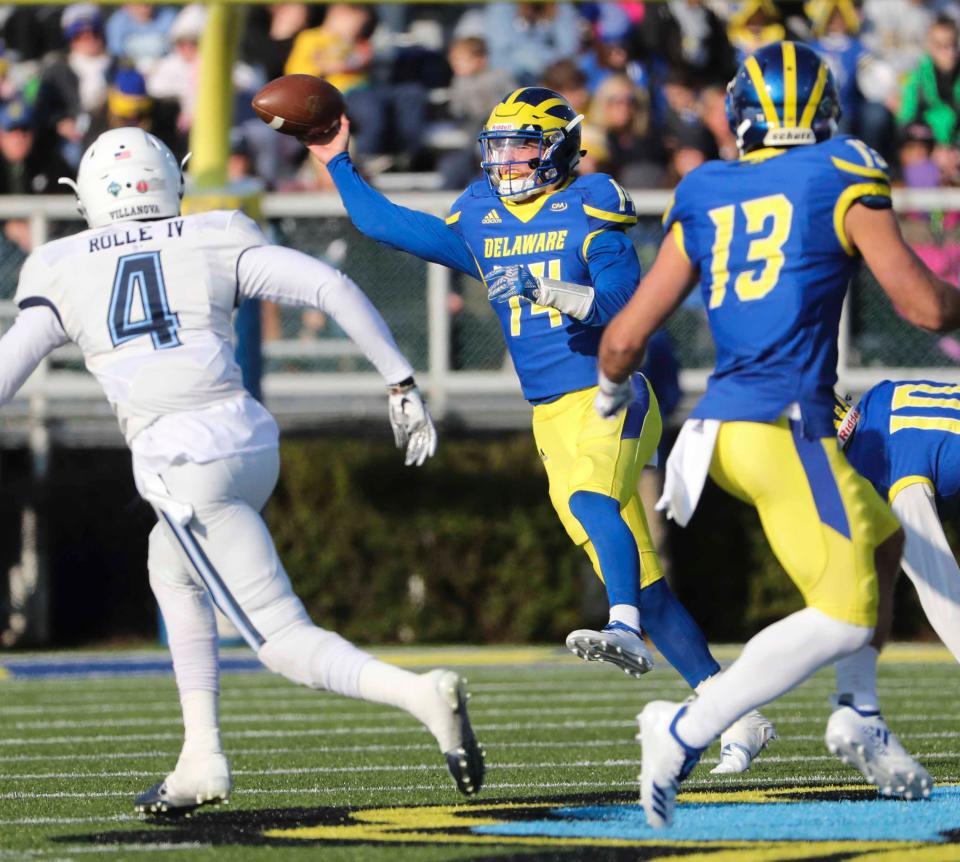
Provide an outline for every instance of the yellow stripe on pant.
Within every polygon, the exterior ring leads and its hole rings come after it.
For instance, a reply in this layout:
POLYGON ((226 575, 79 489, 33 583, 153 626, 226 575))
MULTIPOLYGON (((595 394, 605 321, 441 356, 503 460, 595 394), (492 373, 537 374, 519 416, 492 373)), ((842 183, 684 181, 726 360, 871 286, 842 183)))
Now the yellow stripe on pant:
POLYGON ((806 604, 836 619, 856 625, 873 627, 876 623, 877 589, 874 549, 900 528, 894 514, 868 482, 856 473, 839 448, 835 437, 805 441, 784 418, 775 423, 725 422, 721 425, 709 474, 726 491, 757 508, 765 534, 778 559, 803 596, 806 604))
POLYGON ((646 384, 650 404, 642 416, 636 408, 612 419, 600 419, 593 406, 598 387, 571 392, 551 403, 535 405, 533 413, 533 434, 548 477, 551 501, 564 527, 574 543, 584 548, 600 578, 604 579, 593 545, 582 526, 569 509, 570 496, 579 491, 596 492, 619 500, 621 515, 636 540, 641 565, 641 589, 651 585, 663 576, 639 496, 637 485, 641 469, 653 456, 661 435, 662 427, 658 404, 649 383, 640 374, 635 379, 646 384))

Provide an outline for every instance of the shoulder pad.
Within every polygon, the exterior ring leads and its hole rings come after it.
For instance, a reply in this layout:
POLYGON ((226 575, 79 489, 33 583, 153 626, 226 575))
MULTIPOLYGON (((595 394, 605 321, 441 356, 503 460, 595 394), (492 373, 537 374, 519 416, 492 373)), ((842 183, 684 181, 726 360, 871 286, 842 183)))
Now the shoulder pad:
POLYGON ((582 196, 582 207, 587 216, 609 225, 630 226, 636 223, 637 218, 633 202, 628 193, 611 176, 604 174, 593 174, 578 177, 576 185, 582 196))
POLYGON ((859 139, 847 136, 843 136, 832 141, 829 149, 831 162, 838 171, 847 178, 861 181, 865 178, 871 180, 889 183, 889 166, 881 155, 859 139))
POLYGON ((21 267, 16 291, 13 299, 18 306, 25 298, 34 297, 47 297, 51 288, 50 269, 50 263, 46 256, 49 250, 46 244, 36 249, 26 258, 21 267))

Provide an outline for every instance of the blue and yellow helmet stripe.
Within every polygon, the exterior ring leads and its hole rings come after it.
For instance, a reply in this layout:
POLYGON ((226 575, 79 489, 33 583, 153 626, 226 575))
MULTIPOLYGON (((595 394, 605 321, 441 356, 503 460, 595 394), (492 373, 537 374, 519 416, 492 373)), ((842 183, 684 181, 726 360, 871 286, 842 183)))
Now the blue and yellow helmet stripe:
POLYGON ((549 129, 564 128, 576 115, 569 103, 556 92, 542 87, 528 87, 515 90, 507 96, 492 109, 484 129, 493 130, 500 125, 512 125, 517 129, 528 128, 549 129))
POLYGON ((746 59, 728 88, 727 105, 728 120, 744 152, 759 146, 786 146, 815 143, 832 136, 839 113, 839 104, 833 76, 825 62, 809 46, 789 41, 783 41, 764 47, 746 59))

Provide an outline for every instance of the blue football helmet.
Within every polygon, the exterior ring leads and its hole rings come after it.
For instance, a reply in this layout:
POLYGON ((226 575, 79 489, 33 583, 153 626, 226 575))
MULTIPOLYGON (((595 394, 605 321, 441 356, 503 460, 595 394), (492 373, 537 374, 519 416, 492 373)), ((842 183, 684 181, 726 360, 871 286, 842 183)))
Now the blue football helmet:
POLYGON ((727 119, 742 153, 763 146, 788 146, 817 143, 828 139, 836 132, 836 123, 840 116, 840 106, 834 78, 828 66, 812 48, 800 43, 785 41, 763 47, 745 60, 728 86, 726 100, 727 119))
POLYGON ((513 91, 494 107, 479 137, 481 149, 481 166, 494 193, 500 197, 516 201, 524 200, 546 187, 563 181, 570 175, 580 158, 582 115, 577 114, 567 100, 553 90, 541 87, 526 87, 513 91), (512 156, 521 146, 525 149, 537 147, 537 155, 518 160, 512 156))

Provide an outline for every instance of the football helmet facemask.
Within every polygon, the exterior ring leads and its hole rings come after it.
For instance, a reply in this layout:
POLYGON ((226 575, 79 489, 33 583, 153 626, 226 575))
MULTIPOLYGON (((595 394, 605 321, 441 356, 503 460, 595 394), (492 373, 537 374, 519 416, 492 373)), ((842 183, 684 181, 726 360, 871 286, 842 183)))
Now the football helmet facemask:
POLYGON ((729 126, 736 136, 738 148, 744 153, 762 146, 779 147, 817 143, 829 139, 835 133, 840 115, 839 99, 834 78, 827 64, 809 46, 789 41, 784 41, 765 46, 746 58, 727 88, 726 111, 729 126))
POLYGON ((562 182, 571 174, 581 157, 581 124, 583 119, 560 94, 543 87, 528 87, 515 90, 494 107, 479 137, 481 152, 481 166, 494 193, 499 197, 515 201, 525 200, 547 187, 562 182))

